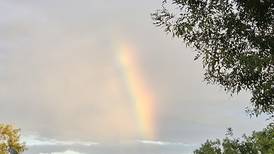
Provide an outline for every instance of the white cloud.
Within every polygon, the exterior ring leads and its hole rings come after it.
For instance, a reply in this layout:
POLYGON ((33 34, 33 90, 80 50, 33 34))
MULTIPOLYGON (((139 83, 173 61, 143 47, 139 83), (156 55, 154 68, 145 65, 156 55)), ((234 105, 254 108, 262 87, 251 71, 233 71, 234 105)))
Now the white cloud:
POLYGON ((73 140, 75 141, 64 141, 53 139, 44 138, 40 138, 36 136, 28 136, 23 139, 29 147, 30 146, 71 146, 75 145, 86 146, 94 146, 100 144, 96 142, 91 142, 77 141, 73 140))
POLYGON ((189 144, 178 142, 172 142, 160 141, 146 140, 139 140, 136 142, 144 144, 157 145, 163 146, 167 145, 171 145, 186 146, 196 146, 193 144, 189 144))
POLYGON ((42 154, 85 154, 83 153, 78 152, 76 151, 68 150, 63 152, 59 152, 45 153, 39 153, 42 154))

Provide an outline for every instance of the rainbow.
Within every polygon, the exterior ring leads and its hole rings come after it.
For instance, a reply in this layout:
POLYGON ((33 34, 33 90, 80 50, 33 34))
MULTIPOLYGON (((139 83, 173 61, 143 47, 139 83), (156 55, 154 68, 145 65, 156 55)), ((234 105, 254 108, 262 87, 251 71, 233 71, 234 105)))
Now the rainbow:
POLYGON ((155 135, 154 120, 154 97, 151 90, 149 88, 146 83, 144 79, 141 71, 139 67, 138 66, 138 60, 136 55, 135 57, 136 50, 131 46, 127 43, 123 43, 125 44, 120 44, 118 47, 118 61, 121 66, 124 78, 126 82, 130 96, 131 96, 131 100, 134 104, 139 128, 142 138, 149 139, 154 139, 156 134, 155 135))

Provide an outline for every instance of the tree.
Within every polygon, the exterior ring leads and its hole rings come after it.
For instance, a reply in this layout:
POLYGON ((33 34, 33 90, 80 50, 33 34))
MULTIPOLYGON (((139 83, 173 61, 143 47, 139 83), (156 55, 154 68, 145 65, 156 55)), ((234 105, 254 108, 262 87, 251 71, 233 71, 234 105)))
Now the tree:
POLYGON ((10 125, 0 124, 0 154, 6 154, 21 153, 26 150, 25 144, 20 142, 20 130, 18 129, 12 128, 14 127, 10 125))
POLYGON ((270 154, 274 153, 274 125, 272 124, 271 124, 261 131, 255 132, 255 131, 249 136, 244 135, 242 140, 233 138, 232 139, 232 135, 225 138, 222 142, 218 139, 214 140, 216 141, 211 141, 209 140, 202 144, 200 148, 194 151, 194 154, 270 154))
POLYGON ((194 154, 221 154, 220 141, 221 140, 216 139, 216 141, 212 141, 208 140, 203 144, 202 145, 200 148, 194 151, 194 154))
POLYGON ((252 110, 257 115, 263 112, 273 114, 274 112, 274 21, 274 0, 168 0, 164 0, 161 9, 151 14, 156 25, 164 28, 167 33, 171 33, 173 36, 183 40, 187 45, 195 48, 197 52, 195 59, 201 59, 205 70, 205 80, 209 83, 218 84, 224 87, 224 89, 232 94, 245 90, 251 91, 252 94, 251 103, 253 107, 252 110))

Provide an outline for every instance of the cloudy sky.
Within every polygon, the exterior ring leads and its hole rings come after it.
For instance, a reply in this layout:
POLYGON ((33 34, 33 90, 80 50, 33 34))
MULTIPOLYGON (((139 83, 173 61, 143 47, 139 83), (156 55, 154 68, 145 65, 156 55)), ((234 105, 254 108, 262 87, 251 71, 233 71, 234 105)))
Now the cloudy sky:
POLYGON ((25 153, 34 154, 145 154, 180 154, 189 153, 208 138, 224 137, 226 128, 233 127, 236 135, 263 128, 266 123, 262 118, 256 118, 250 119, 244 111, 249 101, 249 93, 243 93, 232 97, 224 92, 220 87, 206 84, 203 80, 203 72, 201 62, 193 62, 194 54, 193 49, 187 47, 179 40, 172 38, 154 25, 149 14, 161 6, 160 0, 68 0, 0 0, 0 106, 0 122, 12 124, 22 129, 23 139, 30 149, 25 153))

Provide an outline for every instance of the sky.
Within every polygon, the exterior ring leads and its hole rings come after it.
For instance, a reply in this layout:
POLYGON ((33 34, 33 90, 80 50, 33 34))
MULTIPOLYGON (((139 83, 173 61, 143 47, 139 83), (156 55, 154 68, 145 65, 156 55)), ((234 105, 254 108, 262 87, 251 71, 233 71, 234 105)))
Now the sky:
POLYGON ((251 118, 243 111, 249 103, 250 96, 249 92, 243 92, 238 95, 231 96, 220 87, 216 85, 208 85, 203 79, 203 69, 200 61, 194 61, 195 53, 194 49, 185 46, 183 42, 166 34, 163 30, 153 24, 150 13, 161 7, 161 0, 155 0, 145 1, 115 0, 0 0, 0 107, 0 122, 14 125, 21 129, 22 137, 28 147, 27 154, 141 154, 185 154, 190 153, 208 138, 224 137, 226 128, 233 127, 235 136, 261 129, 267 124, 264 117, 251 118))

